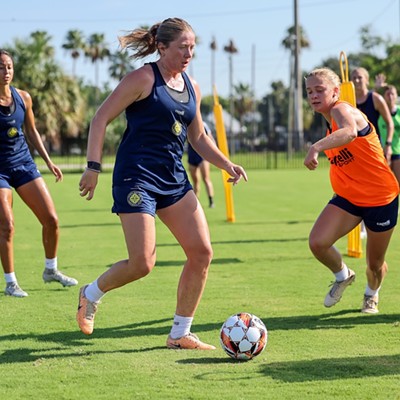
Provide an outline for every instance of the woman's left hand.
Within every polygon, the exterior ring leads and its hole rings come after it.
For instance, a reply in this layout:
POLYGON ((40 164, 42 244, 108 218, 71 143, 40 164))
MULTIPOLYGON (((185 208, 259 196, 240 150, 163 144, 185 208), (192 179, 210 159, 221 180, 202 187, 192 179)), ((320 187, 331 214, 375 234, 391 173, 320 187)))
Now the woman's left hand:
POLYGON ((50 161, 47 165, 49 169, 53 174, 56 178, 56 182, 62 181, 63 179, 63 175, 61 169, 54 164, 50 161))
POLYGON ((247 183, 248 180, 247 175, 245 171, 241 166, 232 164, 231 167, 226 170, 229 174, 231 176, 228 180, 228 182, 233 183, 233 185, 236 185, 240 180, 242 176, 247 183))

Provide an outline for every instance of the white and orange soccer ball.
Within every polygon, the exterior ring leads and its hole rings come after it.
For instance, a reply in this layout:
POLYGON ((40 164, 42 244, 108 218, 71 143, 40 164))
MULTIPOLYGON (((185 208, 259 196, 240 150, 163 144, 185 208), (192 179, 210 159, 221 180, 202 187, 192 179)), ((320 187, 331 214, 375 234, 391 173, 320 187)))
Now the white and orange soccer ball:
POLYGON ((220 342, 223 349, 230 357, 240 360, 249 360, 259 355, 266 347, 268 335, 267 329, 261 319, 254 315, 244 312, 230 316, 226 321, 225 321, 220 330, 220 342))

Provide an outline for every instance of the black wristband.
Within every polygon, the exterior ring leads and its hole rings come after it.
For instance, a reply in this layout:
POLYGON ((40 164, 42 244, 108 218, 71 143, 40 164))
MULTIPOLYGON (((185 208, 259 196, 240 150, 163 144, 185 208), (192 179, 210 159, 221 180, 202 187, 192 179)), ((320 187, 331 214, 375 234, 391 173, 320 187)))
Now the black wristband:
POLYGON ((93 161, 88 161, 87 164, 87 169, 97 172, 101 172, 101 164, 97 162, 93 161))
POLYGON ((392 142, 390 141, 386 141, 386 146, 391 146, 392 144, 392 142))

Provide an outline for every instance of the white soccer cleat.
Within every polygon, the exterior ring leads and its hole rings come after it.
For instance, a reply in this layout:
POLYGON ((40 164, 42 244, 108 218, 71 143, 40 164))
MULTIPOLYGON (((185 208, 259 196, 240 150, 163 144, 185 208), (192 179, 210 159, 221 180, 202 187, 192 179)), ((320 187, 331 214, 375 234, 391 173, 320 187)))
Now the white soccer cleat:
POLYGON ((348 278, 343 281, 339 282, 337 281, 332 284, 332 287, 328 293, 325 298, 324 305, 326 307, 331 307, 338 303, 340 300, 342 296, 345 289, 354 282, 355 278, 355 272, 350 269, 349 270, 349 274, 348 278))

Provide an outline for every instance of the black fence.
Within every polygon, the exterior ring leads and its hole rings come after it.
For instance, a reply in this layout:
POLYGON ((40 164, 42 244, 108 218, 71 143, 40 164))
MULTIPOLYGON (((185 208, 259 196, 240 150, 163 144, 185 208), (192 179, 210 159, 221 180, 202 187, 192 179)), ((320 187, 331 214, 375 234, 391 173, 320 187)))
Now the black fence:
MULTIPOLYGON (((303 162, 306 154, 305 150, 291 153, 280 151, 265 150, 256 152, 237 152, 229 157, 235 163, 241 165, 247 170, 254 169, 264 169, 268 170, 277 169, 288 169, 305 168, 303 162)), ((85 155, 71 155, 67 156, 51 155, 52 161, 61 168, 64 173, 71 172, 82 172, 86 165, 86 159, 85 155)), ((114 164, 115 156, 109 155, 103 157, 102 167, 104 171, 111 171, 114 164)), ((40 171, 44 173, 48 171, 47 167, 43 160, 39 157, 35 157, 35 161, 40 171)), ((327 167, 329 163, 322 152, 319 158, 320 167, 327 167)), ((183 161, 187 162, 187 157, 185 153, 183 161)))

